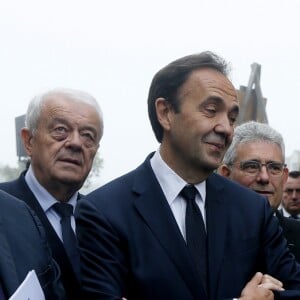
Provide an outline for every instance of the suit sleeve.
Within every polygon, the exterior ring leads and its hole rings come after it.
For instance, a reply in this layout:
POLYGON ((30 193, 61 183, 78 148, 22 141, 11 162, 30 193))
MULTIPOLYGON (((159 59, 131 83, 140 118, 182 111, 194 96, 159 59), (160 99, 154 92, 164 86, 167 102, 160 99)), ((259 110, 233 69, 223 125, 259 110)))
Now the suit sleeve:
POLYGON ((288 248, 287 242, 283 235, 282 229, 279 225, 278 219, 274 215, 269 213, 269 209, 265 209, 266 213, 265 218, 265 223, 263 233, 263 253, 265 264, 265 273, 269 274, 283 282, 283 286, 286 290, 282 292, 274 292, 274 299, 300 299, 300 265, 298 264, 288 248))
POLYGON ((78 204, 76 210, 76 227, 81 255, 82 295, 82 299, 120 299, 126 296, 125 285, 125 280, 127 272, 125 265, 125 257, 117 234, 101 212, 97 210, 93 203, 82 199, 78 204))

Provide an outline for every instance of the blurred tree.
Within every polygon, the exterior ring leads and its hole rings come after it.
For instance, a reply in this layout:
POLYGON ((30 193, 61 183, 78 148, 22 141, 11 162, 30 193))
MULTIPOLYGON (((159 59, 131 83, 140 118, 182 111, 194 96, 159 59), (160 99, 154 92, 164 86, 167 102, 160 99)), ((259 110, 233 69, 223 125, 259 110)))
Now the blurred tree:
POLYGON ((92 168, 85 182, 83 187, 86 189, 89 189, 91 185, 93 180, 98 177, 99 177, 101 172, 100 172, 103 167, 103 160, 100 156, 99 152, 98 151, 94 159, 92 168))
POLYGON ((25 170, 26 165, 27 164, 22 161, 18 161, 18 163, 17 167, 12 167, 8 165, 0 165, 0 180, 3 181, 9 181, 15 179, 20 175, 23 170, 25 170))

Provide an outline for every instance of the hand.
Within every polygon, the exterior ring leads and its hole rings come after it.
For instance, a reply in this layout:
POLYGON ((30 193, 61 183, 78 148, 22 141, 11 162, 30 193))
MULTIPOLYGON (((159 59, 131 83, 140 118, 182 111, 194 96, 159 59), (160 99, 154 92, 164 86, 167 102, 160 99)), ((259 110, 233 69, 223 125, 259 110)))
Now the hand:
POLYGON ((242 291, 241 295, 238 300, 274 300, 274 296, 273 292, 265 287, 265 285, 271 284, 271 286, 276 286, 275 281, 276 279, 268 275, 265 279, 263 274, 259 272, 257 272, 253 277, 247 284, 242 291))
POLYGON ((262 280, 260 284, 259 283, 259 287, 263 287, 270 290, 277 291, 282 291, 284 290, 283 285, 283 283, 270 275, 266 274, 264 274, 262 278, 262 280))

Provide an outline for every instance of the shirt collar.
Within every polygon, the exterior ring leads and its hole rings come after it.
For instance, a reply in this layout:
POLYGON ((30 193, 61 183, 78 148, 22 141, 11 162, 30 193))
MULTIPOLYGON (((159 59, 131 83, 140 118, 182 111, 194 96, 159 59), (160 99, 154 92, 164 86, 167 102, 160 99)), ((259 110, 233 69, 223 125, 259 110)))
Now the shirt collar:
MULTIPOLYGON (((59 201, 52 196, 38 181, 34 174, 34 172, 31 166, 29 166, 29 168, 26 173, 25 176, 25 180, 30 189, 38 201, 42 208, 44 212, 48 211, 54 203, 59 202, 59 201)), ((72 205, 74 210, 77 200, 78 196, 78 192, 77 192, 69 199, 68 204, 72 205)))
MULTIPOLYGON (((181 191, 188 183, 184 180, 171 169, 165 162, 162 158, 158 149, 151 159, 150 162, 155 175, 165 195, 170 206, 174 200, 175 200, 181 191)), ((202 182, 194 185, 200 194, 205 206, 206 190, 206 181, 202 181, 202 182)))
MULTIPOLYGON (((282 208, 282 213, 284 217, 291 217, 291 214, 288 212, 286 210, 283 206, 282 208)), ((300 214, 297 214, 297 218, 300 219, 300 214)))

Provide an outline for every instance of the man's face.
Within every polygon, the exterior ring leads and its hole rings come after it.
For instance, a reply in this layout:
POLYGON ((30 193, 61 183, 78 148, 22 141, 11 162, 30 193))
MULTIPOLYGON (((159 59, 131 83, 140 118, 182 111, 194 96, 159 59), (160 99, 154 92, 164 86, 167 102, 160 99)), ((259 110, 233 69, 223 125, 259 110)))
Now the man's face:
POLYGON ((60 189, 57 187, 65 186, 74 190, 74 192, 80 188, 84 182, 92 166, 93 160, 98 148, 100 137, 100 123, 99 116, 95 109, 90 105, 66 99, 61 96, 53 96, 46 101, 43 106, 36 130, 33 135, 26 129, 23 129, 22 136, 26 150, 31 158, 31 163, 34 173, 38 180, 50 193, 60 189))
MULTIPOLYGON (((173 108, 164 103, 163 118, 162 125, 164 128, 164 136, 161 149, 165 152, 165 158, 171 168, 181 176, 187 180, 193 180, 192 177, 196 177, 199 172, 209 173, 218 167, 221 162, 226 151, 231 142, 233 133, 233 126, 238 114, 238 103, 235 90, 230 81, 223 74, 213 69, 205 68, 194 71, 180 89, 178 95, 180 103, 180 108, 179 112, 175 112, 173 108)), ((157 103, 158 106, 162 103, 157 103)))
POLYGON ((296 178, 288 177, 286 184, 285 184, 283 197, 282 204, 286 211, 290 213, 291 214, 300 214, 300 177, 296 178))
MULTIPOLYGON (((283 193, 283 186, 287 179, 288 171, 285 167, 281 176, 273 176, 268 173, 266 166, 262 166, 261 170, 255 175, 251 175, 240 169, 240 162, 251 161, 257 161, 263 164, 271 162, 276 162, 283 163, 282 158, 282 153, 280 147, 276 144, 265 141, 252 141, 239 144, 236 149, 236 158, 233 166, 227 167, 228 171, 227 176, 243 185, 268 198, 270 204, 273 209, 277 209, 281 201, 283 193)), ((221 172, 223 176, 225 174, 221 172)))

